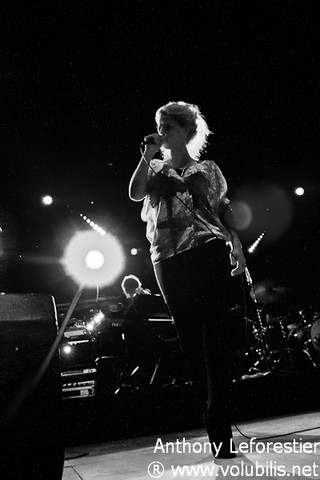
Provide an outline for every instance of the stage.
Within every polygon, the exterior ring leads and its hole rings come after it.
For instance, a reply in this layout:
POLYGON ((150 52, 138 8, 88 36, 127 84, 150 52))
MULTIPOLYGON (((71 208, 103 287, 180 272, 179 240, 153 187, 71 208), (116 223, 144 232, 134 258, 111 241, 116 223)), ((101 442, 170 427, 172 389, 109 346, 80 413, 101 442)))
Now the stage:
POLYGON ((316 464, 320 449, 314 442, 320 441, 319 395, 320 383, 318 375, 279 373, 239 381, 236 391, 233 428, 237 458, 229 460, 215 460, 208 448, 206 433, 202 425, 201 402, 191 385, 170 386, 154 386, 148 390, 123 391, 109 399, 89 398, 85 400, 65 401, 66 449, 63 480, 87 479, 108 480, 163 478, 246 478, 279 478, 285 476, 295 476, 299 478, 320 478, 320 472, 316 464), (187 471, 185 466, 198 468, 187 471))
POLYGON ((66 451, 63 480, 77 480, 81 479, 92 480, 146 480, 152 478, 170 479, 175 478, 196 478, 209 479, 222 477, 227 479, 248 477, 265 479, 295 476, 299 478, 320 478, 319 458, 320 448, 320 426, 319 411, 313 411, 248 421, 236 424, 245 437, 233 426, 235 446, 238 453, 236 458, 228 460, 214 460, 206 447, 207 438, 203 428, 100 443, 95 444, 69 447, 66 451), (262 437, 270 437, 262 441, 262 437))
MULTIPOLYGON (((153 316, 158 321, 142 325, 133 338, 136 342, 128 343, 134 329, 115 314, 101 323, 101 334, 96 338, 112 341, 96 365, 96 388, 91 391, 87 381, 81 389, 71 385, 70 393, 79 397, 67 398, 65 390, 63 404, 65 445, 66 444, 63 480, 94 479, 201 478, 262 478, 290 476, 313 478, 320 478, 316 460, 320 448, 315 443, 320 436, 320 419, 318 426, 320 387, 320 368, 318 338, 303 318, 282 317, 268 317, 268 322, 260 331, 265 333, 265 351, 259 341, 260 328, 250 322, 246 351, 239 369, 242 375, 235 380, 234 396, 233 427, 237 458, 230 460, 215 460, 208 445, 208 440, 202 422, 204 400, 191 382, 181 356, 170 319, 159 321, 159 314, 153 316), (122 345, 147 345, 148 351, 129 353, 122 345), (90 396, 81 398, 84 392, 90 396)), ((310 325, 318 326, 318 317, 311 315, 310 325)), ((65 364, 66 373, 71 368, 65 364)))

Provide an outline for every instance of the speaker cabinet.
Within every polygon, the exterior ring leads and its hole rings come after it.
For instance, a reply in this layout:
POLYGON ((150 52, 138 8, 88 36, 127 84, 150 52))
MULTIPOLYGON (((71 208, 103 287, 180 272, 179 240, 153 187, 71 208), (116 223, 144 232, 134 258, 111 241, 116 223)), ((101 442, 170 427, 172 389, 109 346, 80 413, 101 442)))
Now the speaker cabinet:
POLYGON ((1 437, 0 478, 6 480, 24 480, 28 478, 35 480, 61 480, 63 472, 64 452, 62 422, 62 394, 59 355, 57 350, 39 381, 35 383, 39 370, 47 356, 57 335, 57 317, 54 299, 48 294, 6 294, 0 293, 0 431, 1 437))

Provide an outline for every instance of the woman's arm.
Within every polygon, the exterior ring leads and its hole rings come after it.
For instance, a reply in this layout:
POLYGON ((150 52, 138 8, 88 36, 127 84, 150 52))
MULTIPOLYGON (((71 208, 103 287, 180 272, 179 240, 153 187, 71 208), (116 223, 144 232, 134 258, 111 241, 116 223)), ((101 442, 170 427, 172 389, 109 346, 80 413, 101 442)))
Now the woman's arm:
POLYGON ((211 181, 215 188, 219 193, 220 201, 218 209, 218 214, 221 221, 230 234, 231 239, 228 243, 230 247, 230 259, 231 265, 235 268, 231 271, 231 275, 235 276, 245 271, 246 265, 246 261, 243 252, 241 243, 238 235, 232 210, 226 197, 227 191, 227 183, 219 167, 213 162, 211 172, 211 181))
POLYGON ((148 176, 149 164, 152 157, 148 159, 146 155, 142 157, 130 180, 129 187, 129 198, 134 201, 139 201, 143 200, 146 195, 146 187, 148 176))
POLYGON ((129 198, 134 201, 139 201, 143 200, 147 193, 146 189, 148 177, 149 166, 150 162, 155 154, 160 148, 163 140, 163 137, 158 134, 154 134, 153 137, 155 143, 147 144, 143 155, 141 159, 130 180, 129 187, 129 198))
POLYGON ((232 210, 229 204, 223 204, 221 209, 221 213, 220 218, 223 224, 229 232, 231 237, 231 241, 229 242, 231 251, 230 252, 230 259, 231 265, 235 267, 231 272, 231 276, 235 276, 244 272, 246 267, 246 261, 244 256, 241 242, 235 226, 235 222, 232 210))

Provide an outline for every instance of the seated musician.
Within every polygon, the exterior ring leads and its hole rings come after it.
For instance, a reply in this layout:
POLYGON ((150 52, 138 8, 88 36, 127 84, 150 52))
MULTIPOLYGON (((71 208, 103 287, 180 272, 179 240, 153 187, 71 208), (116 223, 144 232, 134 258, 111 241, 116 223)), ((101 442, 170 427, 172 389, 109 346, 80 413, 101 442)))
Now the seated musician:
POLYGON ((130 313, 130 311, 134 305, 136 297, 139 295, 151 295, 151 291, 148 289, 142 288, 142 284, 140 280, 137 276, 131 274, 124 277, 121 284, 122 293, 121 297, 121 301, 124 306, 123 312, 125 316, 130 313))

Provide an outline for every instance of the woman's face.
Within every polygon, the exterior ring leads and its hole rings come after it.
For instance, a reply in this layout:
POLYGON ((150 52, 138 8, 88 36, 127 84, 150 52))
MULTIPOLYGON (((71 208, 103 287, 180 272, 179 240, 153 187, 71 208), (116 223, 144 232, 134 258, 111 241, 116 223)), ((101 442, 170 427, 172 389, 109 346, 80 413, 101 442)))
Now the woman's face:
POLYGON ((181 146, 185 146, 187 142, 187 133, 186 129, 182 127, 175 121, 167 117, 160 120, 158 127, 158 133, 165 137, 163 144, 162 144, 164 148, 170 149, 181 146))

